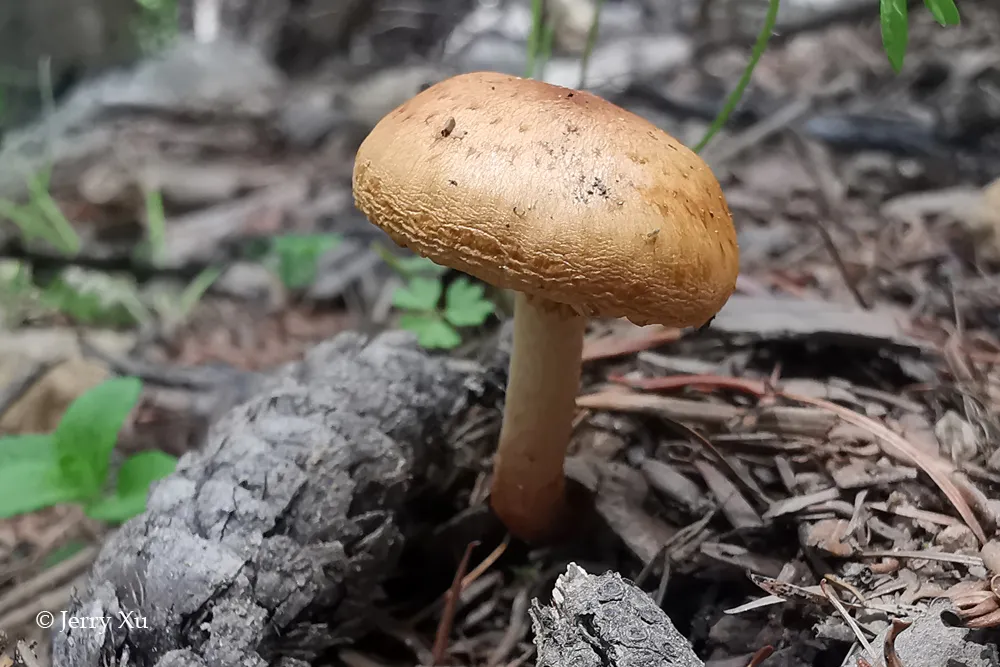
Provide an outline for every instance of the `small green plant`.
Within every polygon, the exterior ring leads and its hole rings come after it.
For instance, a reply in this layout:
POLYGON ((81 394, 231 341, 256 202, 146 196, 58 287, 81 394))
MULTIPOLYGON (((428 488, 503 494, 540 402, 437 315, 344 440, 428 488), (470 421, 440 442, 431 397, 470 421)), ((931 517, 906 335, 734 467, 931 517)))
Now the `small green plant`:
POLYGON ((135 255, 140 259, 144 259, 154 265, 160 265, 163 260, 166 247, 166 217, 162 195, 158 190, 148 190, 145 195, 146 229, 146 240, 135 249, 135 255))
MULTIPOLYGON (((532 26, 528 41, 527 61, 525 74, 525 78, 533 78, 543 70, 545 62, 551 55, 555 32, 555 27, 552 21, 546 19, 545 4, 546 0, 532 0, 532 26)), ((592 33, 596 30, 593 26, 596 26, 599 12, 595 12, 595 17, 592 28, 592 33)), ((585 53, 583 69, 586 70, 586 61, 589 55, 589 51, 585 53)), ((591 50, 593 45, 588 43, 591 50)))
POLYGON ((277 272, 284 284, 290 288, 299 289, 310 285, 315 279, 320 258, 327 252, 337 247, 342 241, 340 236, 333 234, 307 234, 303 235, 285 235, 274 238, 273 249, 277 259, 277 272))
POLYGON ((451 349, 459 345, 462 339, 459 329, 482 325, 495 310, 495 304, 485 296, 485 286, 461 275, 445 288, 443 278, 448 269, 420 256, 398 257, 376 243, 374 249, 389 266, 406 280, 405 284, 397 288, 393 294, 393 306, 402 312, 398 323, 400 328, 414 332, 417 336, 418 344, 427 349, 451 349), (441 307, 442 295, 445 300, 441 307))
MULTIPOLYGON (((727 98, 722 110, 718 114, 702 139, 693 149, 697 152, 701 152, 721 129, 739 103, 752 77, 753 71, 766 49, 777 22, 780 0, 770 0, 764 24, 756 39, 749 62, 736 86, 727 98)), ((897 73, 901 71, 908 43, 908 0, 880 0, 880 23, 884 50, 892 67, 897 73)), ((960 23, 959 12, 953 0, 924 0, 925 5, 942 26, 955 25, 960 23)))
MULTIPOLYGON (((701 152, 724 126, 739 103, 752 77, 753 71, 767 47, 777 21, 780 0, 770 0, 765 20, 753 47, 750 59, 741 77, 703 137, 694 148, 695 152, 701 152)), ((879 0, 881 34, 885 52, 893 69, 899 74, 902 68, 908 44, 908 0, 879 0)), ((551 25, 545 19, 545 0, 532 0, 533 22, 528 44, 528 62, 526 76, 531 78, 539 68, 537 63, 545 58, 551 49, 551 25)), ((924 4, 941 26, 954 26, 960 24, 960 14, 954 0, 924 0, 924 4)), ((586 47, 582 57, 580 89, 584 87, 587 67, 597 38, 599 18, 603 0, 596 0, 594 18, 588 33, 586 47)))
POLYGON ((13 328, 25 322, 61 314, 80 324, 91 326, 123 327, 147 321, 149 312, 139 297, 133 278, 113 276, 73 266, 65 267, 53 276, 40 279, 29 263, 16 260, 10 260, 0 264, 0 310, 6 316, 2 324, 13 328))
POLYGON ((324 254, 340 245, 343 240, 340 235, 328 233, 316 233, 314 234, 285 234, 268 239, 251 247, 248 252, 251 258, 260 262, 277 276, 287 288, 297 290, 305 288, 312 284, 316 277, 320 259, 324 254))
MULTIPOLYGON (((890 63, 898 74, 902 69, 908 44, 908 0, 880 0, 880 23, 883 46, 890 63)), ((924 4, 942 27, 960 25, 960 14, 954 0, 924 0, 924 4)))
POLYGON ((45 170, 27 179, 29 202, 21 206, 5 200, 0 200, 0 218, 7 218, 17 226, 24 239, 45 241, 52 246, 60 253, 67 256, 75 256, 80 250, 82 243, 76 232, 48 191, 50 176, 50 170, 45 170))
POLYGON ((39 300, 42 305, 67 316, 77 323, 92 326, 124 327, 149 321, 150 313, 141 298, 134 278, 109 274, 73 266, 69 266, 61 270, 59 274, 41 288, 39 300))
POLYGON ((463 338, 457 329, 482 325, 494 311, 496 305, 485 297, 485 288, 480 284, 472 282, 469 278, 462 276, 456 279, 445 289, 441 278, 413 277, 403 286, 396 290, 393 296, 393 306, 404 311, 399 320, 399 327, 417 333, 418 344, 429 349, 451 349, 460 344, 463 338), (439 307, 443 292, 445 305, 439 307))
POLYGON ((149 485, 173 472, 177 459, 160 451, 141 452, 126 459, 119 468, 114 489, 108 489, 111 455, 124 422, 138 400, 143 385, 137 378, 123 377, 108 380, 92 388, 77 398, 68 408, 53 433, 0 437, 0 518, 10 517, 62 503, 80 503, 88 516, 97 520, 118 523, 144 511, 149 485))
MULTIPOLYGON (((151 307, 159 316, 176 324, 184 320, 222 272, 216 267, 207 267, 185 288, 179 298, 172 294, 165 298, 155 292, 151 295, 142 289, 133 276, 112 275, 71 265, 61 269, 51 279, 39 280, 28 263, 18 262, 14 271, 0 269, 0 311, 7 314, 7 325, 16 326, 20 315, 29 314, 39 316, 61 313, 79 324, 95 326, 128 326, 148 323, 152 315, 146 301, 152 301, 151 307)), ((14 223, 25 240, 41 240, 53 247, 60 255, 71 258, 79 253, 83 243, 48 191, 50 172, 46 170, 28 179, 29 201, 22 205, 0 199, 0 222, 6 219, 14 223)), ((160 191, 150 190, 145 198, 146 238, 132 250, 135 261, 156 266, 162 264, 166 248, 166 216, 160 191)), ((299 262, 297 255, 282 264, 301 272, 308 262, 299 262)))

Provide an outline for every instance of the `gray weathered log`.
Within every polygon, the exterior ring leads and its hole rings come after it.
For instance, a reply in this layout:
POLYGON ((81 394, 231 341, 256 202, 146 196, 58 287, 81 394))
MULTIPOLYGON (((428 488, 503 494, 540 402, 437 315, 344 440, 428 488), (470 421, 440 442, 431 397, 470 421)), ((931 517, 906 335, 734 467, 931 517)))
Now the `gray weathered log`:
POLYGON ((543 607, 533 600, 531 613, 538 655, 537 667, 703 667, 686 638, 675 628, 667 616, 646 593, 624 580, 617 573, 609 572, 599 576, 591 575, 575 564, 570 564, 566 572, 558 578, 552 595, 553 605, 543 607))
POLYGON ((56 618, 53 657, 57 667, 132 665, 164 667, 289 665, 306 664, 332 645, 356 635, 370 616, 363 611, 378 599, 381 580, 392 572, 412 520, 406 509, 415 487, 446 467, 450 457, 447 434, 466 409, 487 395, 484 370, 476 364, 432 357, 417 349, 408 334, 384 334, 370 342, 352 332, 320 346, 277 378, 265 380, 260 394, 226 413, 211 429, 204 449, 183 456, 174 474, 153 486, 145 513, 126 523, 104 546, 85 585, 75 592, 66 617, 111 617, 106 629, 65 629, 56 618))

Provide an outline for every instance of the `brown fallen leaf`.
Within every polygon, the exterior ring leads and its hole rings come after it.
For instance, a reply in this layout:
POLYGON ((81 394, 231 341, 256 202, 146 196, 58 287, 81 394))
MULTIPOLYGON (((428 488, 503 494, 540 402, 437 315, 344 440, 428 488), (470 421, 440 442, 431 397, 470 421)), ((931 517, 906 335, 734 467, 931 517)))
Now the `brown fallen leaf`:
POLYGON ((817 522, 811 526, 805 541, 808 546, 817 548, 834 556, 845 558, 851 556, 856 550, 844 541, 848 530, 848 521, 841 519, 825 519, 817 522))
MULTIPOLYGON (((956 472, 951 463, 920 450, 879 422, 834 403, 824 400, 773 389, 773 392, 787 399, 825 409, 837 415, 846 422, 869 431, 878 439, 884 452, 888 455, 919 467, 927 474, 943 493, 972 531, 982 545, 987 539, 981 524, 950 475, 956 472)), ((723 388, 740 391, 759 397, 769 394, 764 382, 730 377, 708 375, 692 376, 666 376, 638 380, 615 375, 608 379, 645 391, 674 390, 686 387, 723 388)))

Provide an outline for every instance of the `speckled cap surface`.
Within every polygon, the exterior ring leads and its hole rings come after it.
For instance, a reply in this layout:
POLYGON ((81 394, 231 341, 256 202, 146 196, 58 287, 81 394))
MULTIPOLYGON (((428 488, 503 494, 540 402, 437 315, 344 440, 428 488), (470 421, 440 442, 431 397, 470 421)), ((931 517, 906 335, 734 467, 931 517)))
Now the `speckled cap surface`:
POLYGON ((499 73, 480 72, 455 76, 426 89, 384 117, 359 147, 354 168, 353 187, 356 206, 397 243, 440 264, 450 266, 492 284, 566 305, 585 316, 626 317, 639 325, 700 326, 717 313, 735 289, 739 258, 734 225, 720 186, 710 169, 694 152, 646 120, 592 94, 499 73))

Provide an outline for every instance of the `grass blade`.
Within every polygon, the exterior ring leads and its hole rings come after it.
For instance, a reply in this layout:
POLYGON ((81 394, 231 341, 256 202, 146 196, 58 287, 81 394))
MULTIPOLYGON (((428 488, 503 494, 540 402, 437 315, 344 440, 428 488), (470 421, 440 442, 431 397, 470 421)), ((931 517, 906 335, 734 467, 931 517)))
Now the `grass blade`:
POLYGON ((728 97, 722 110, 717 116, 703 138, 694 148, 695 153, 700 153, 721 129, 725 124, 741 99, 752 77, 753 72, 758 62, 766 49, 776 24, 780 0, 770 0, 768 10, 763 27, 758 35, 752 51, 752 56, 740 80, 728 97))

